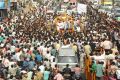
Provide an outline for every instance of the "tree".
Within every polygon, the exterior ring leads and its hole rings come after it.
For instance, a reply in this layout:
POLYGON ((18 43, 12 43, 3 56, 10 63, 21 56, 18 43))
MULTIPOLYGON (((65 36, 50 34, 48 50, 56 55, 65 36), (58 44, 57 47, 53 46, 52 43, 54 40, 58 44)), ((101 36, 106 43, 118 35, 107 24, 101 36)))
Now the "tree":
POLYGON ((44 3, 44 0, 33 0, 36 1, 41 5, 45 4, 44 3))

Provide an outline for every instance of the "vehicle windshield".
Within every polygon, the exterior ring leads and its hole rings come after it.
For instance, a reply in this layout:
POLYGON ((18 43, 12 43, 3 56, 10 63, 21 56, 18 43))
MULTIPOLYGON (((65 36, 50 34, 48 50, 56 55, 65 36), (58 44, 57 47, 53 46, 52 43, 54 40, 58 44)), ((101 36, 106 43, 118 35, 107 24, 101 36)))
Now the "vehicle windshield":
POLYGON ((75 56, 59 56, 58 59, 58 63, 77 63, 77 60, 75 56))

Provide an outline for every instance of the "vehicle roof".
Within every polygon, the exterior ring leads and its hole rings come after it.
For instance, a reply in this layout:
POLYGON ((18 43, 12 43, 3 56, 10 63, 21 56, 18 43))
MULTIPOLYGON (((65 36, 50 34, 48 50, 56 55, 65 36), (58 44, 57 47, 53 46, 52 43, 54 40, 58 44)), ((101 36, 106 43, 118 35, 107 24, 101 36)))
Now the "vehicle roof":
POLYGON ((61 48, 59 51, 59 56, 75 56, 75 53, 73 49, 71 48, 61 48))

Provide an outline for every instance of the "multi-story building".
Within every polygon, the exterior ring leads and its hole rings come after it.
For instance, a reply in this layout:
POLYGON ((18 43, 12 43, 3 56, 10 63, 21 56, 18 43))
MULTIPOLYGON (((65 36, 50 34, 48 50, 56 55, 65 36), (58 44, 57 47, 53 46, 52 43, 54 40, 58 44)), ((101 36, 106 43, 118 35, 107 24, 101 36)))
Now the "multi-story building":
POLYGON ((10 0, 0 0, 0 19, 5 18, 3 17, 7 17, 7 11, 9 10, 10 6, 10 0))
POLYGON ((17 0, 0 0, 0 19, 2 19, 8 16, 8 11, 13 10, 17 10, 17 0))

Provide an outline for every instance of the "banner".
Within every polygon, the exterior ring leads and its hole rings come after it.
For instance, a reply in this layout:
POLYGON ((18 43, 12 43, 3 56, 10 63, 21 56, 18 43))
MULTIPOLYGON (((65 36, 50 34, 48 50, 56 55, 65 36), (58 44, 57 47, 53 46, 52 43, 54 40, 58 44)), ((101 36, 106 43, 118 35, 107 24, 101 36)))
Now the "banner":
POLYGON ((69 0, 64 0, 64 2, 69 2, 69 0))
POLYGON ((88 12, 87 11, 87 5, 78 3, 77 6, 77 11, 79 14, 84 13, 88 12))

